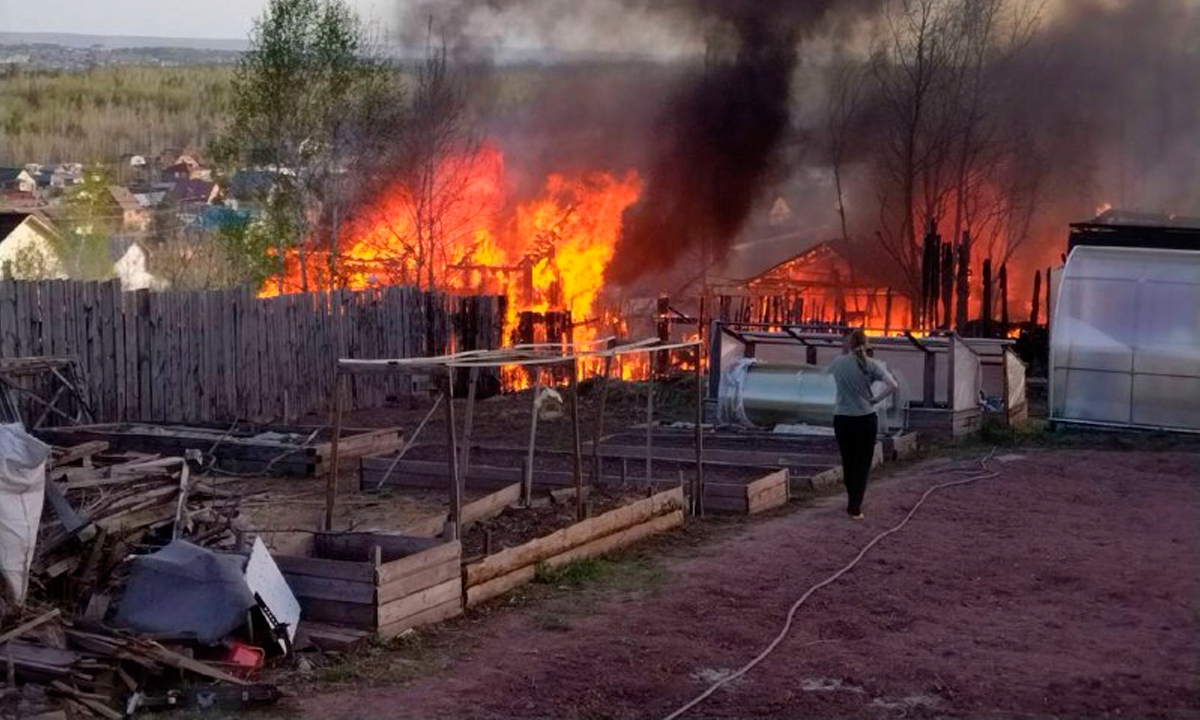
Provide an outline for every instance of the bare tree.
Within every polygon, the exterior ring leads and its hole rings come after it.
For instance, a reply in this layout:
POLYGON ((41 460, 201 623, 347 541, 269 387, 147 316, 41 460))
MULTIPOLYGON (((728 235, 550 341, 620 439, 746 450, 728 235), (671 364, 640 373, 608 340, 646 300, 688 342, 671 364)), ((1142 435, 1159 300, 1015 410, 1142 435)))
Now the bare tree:
POLYGON ((477 230, 488 225, 494 195, 477 184, 488 182, 485 152, 470 123, 466 95, 461 79, 449 63, 444 42, 435 46, 431 26, 425 59, 418 69, 403 128, 378 180, 380 189, 361 206, 371 252, 393 281, 412 282, 433 289, 445 281, 449 267, 468 258, 475 248, 477 230))

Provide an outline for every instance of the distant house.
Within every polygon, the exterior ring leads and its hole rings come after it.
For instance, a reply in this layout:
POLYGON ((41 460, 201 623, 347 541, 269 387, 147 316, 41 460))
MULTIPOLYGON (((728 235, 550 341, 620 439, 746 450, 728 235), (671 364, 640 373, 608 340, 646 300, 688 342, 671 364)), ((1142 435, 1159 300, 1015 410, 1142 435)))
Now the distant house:
POLYGON ((114 271, 121 282, 123 291, 132 291, 145 289, 162 290, 169 285, 165 280, 154 275, 148 271, 149 256, 145 247, 140 243, 130 238, 115 237, 110 240, 109 249, 109 256, 113 264, 114 271))
POLYGON ((24 168, 0 168, 0 191, 32 194, 36 191, 38 184, 34 175, 24 168))
POLYGON ((202 180, 188 180, 177 182, 166 191, 162 204, 175 212, 183 225, 190 225, 198 219, 202 211, 206 206, 219 203, 221 199, 221 192, 219 187, 214 183, 202 180))
POLYGON ((38 212, 0 212, 0 276, 15 279, 31 279, 65 278, 61 262, 55 248, 61 244, 62 236, 49 220, 38 212))
POLYGON ((194 156, 186 154, 181 154, 171 163, 164 168, 161 174, 164 180, 182 181, 191 180, 201 180, 210 181, 212 177, 212 170, 203 167, 199 160, 194 156))
POLYGON ((149 228, 151 217, 148 210, 128 188, 114 185, 108 188, 114 213, 121 216, 123 229, 130 230, 145 231, 149 228))

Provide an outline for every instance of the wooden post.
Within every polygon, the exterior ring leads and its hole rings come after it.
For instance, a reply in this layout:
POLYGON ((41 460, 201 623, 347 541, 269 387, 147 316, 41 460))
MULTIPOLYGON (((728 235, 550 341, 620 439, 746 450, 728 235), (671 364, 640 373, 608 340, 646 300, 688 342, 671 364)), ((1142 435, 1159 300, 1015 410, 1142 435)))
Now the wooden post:
POLYGON ((1002 332, 1006 337, 1009 330, 1008 289, 1008 283, 1007 264, 1002 264, 999 270, 1000 310, 1002 332))
POLYGON ((954 327, 960 333, 965 331, 965 327, 969 319, 969 306, 970 286, 969 279, 971 256, 971 239, 969 231, 964 231, 959 245, 957 263, 956 287, 955 291, 956 299, 956 311, 954 327))
POLYGON ((1030 318, 1030 325, 1035 328, 1038 325, 1040 317, 1040 310, 1042 283, 1042 274, 1039 269, 1035 274, 1033 285, 1033 295, 1030 318))
MULTIPOLYGON (((653 425, 654 403, 654 382, 653 373, 647 380, 646 430, 645 478, 649 486, 652 473, 652 445, 653 425)), ((650 351, 650 364, 653 368, 655 354, 652 350, 650 351)))
POLYGON ((942 301, 942 312, 941 327, 949 329, 953 326, 953 315, 954 309, 953 305, 954 277, 954 263, 955 255, 952 241, 942 245, 941 289, 942 301))
MULTIPOLYGON (((602 480, 602 471, 600 447, 604 432, 604 422, 610 383, 610 375, 614 358, 610 355, 605 357, 604 364, 604 376, 597 424, 593 444, 593 483, 598 489, 602 480)), ((616 340, 609 340, 608 345, 608 350, 612 350, 616 344, 616 340)))
POLYGON ((695 514, 704 517, 704 504, 705 482, 704 476, 703 423, 704 418, 703 405, 704 398, 702 386, 702 345, 697 345, 695 349, 696 412, 695 419, 696 481, 696 486, 694 490, 694 502, 695 514))
POLYGON ((462 484, 460 482, 458 463, 456 425, 454 413, 454 368, 447 368, 446 411, 446 418, 448 445, 447 452, 449 464, 450 484, 450 521, 454 535, 453 539, 461 539, 462 484))
POLYGON ((325 526, 325 530, 331 533, 334 529, 334 521, 340 460, 339 450, 342 421, 345 375, 339 370, 335 372, 331 414, 331 420, 332 434, 330 452, 330 464, 327 486, 325 526))
POLYGON ((992 321, 993 317, 992 266, 992 260, 989 258, 984 260, 983 267, 983 291, 982 322, 982 331, 984 337, 991 337, 993 333, 992 321))
POLYGON ((541 388, 541 369, 533 365, 534 381, 531 423, 527 457, 524 465, 523 486, 523 502, 527 508, 532 505, 533 470, 538 417, 538 398, 541 388))
POLYGON ((569 370, 570 374, 571 396, 571 417, 573 432, 574 478, 577 521, 586 519, 583 495, 583 463, 581 434, 579 420, 579 396, 578 373, 578 361, 572 358, 569 370))
POLYGON ((460 451, 461 459, 458 467, 463 478, 469 474, 470 448, 476 399, 476 394, 479 375, 479 367, 471 367, 469 373, 469 384, 466 410, 464 420, 463 438, 460 451))

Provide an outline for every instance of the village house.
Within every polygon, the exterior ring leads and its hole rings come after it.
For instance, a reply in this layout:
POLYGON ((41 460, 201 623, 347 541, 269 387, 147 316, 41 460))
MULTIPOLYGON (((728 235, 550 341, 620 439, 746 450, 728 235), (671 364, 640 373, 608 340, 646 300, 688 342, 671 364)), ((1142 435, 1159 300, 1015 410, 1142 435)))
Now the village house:
POLYGON ((27 280, 52 278, 61 279, 66 277, 56 249, 62 243, 62 235, 44 215, 34 212, 4 211, 0 213, 0 277, 11 279, 23 279, 27 280))
POLYGON ((14 192, 32 194, 37 190, 37 180, 26 168, 0 168, 0 192, 14 192))
POLYGON ((126 237, 113 237, 109 244, 109 257, 113 264, 113 269, 125 292, 147 289, 154 290, 165 290, 170 283, 148 271, 149 253, 143 244, 134 239, 126 237))
POLYGON ((151 215, 148 209, 130 189, 121 186, 113 185, 108 188, 111 204, 114 214, 120 216, 123 230, 145 232, 149 228, 151 221, 151 215))

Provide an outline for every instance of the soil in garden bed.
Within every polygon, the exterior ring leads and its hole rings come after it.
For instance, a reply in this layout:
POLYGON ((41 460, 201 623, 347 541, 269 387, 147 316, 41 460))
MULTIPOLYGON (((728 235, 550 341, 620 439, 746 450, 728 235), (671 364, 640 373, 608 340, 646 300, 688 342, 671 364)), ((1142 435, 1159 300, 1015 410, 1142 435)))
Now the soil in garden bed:
MULTIPOLYGON (((577 521, 575 501, 573 497, 562 503, 553 502, 529 508, 510 507, 496 517, 474 525, 465 531, 462 540, 464 558, 477 558, 485 555, 488 534, 491 534, 491 552, 495 553, 506 548, 515 547, 570 526, 577 521)), ((585 502, 591 509, 590 517, 594 517, 645 498, 645 494, 625 493, 617 491, 599 492, 591 491, 585 493, 585 502)))
MULTIPOLYGON (((470 457, 470 465, 478 467, 499 467, 504 468, 521 467, 526 457, 525 449, 490 446, 473 448, 470 457)), ((761 468, 705 464, 705 482, 747 484, 763 477, 771 472, 771 468, 761 468)), ((695 463, 687 460, 664 460, 654 459, 652 470, 654 479, 660 481, 673 481, 678 479, 682 470, 684 480, 690 482, 695 472, 695 463)), ((574 470, 574 458, 569 452, 535 452, 534 467, 535 471, 550 471, 569 472, 574 470)), ((416 445, 407 452, 404 459, 446 463, 447 448, 438 445, 416 445)), ((626 461, 628 484, 632 487, 644 487, 645 465, 643 459, 630 458, 626 461)), ((605 458, 603 472, 610 479, 619 477, 621 470, 621 459, 605 458)), ((583 469, 585 482, 589 482, 592 470, 592 456, 585 451, 583 469)))

